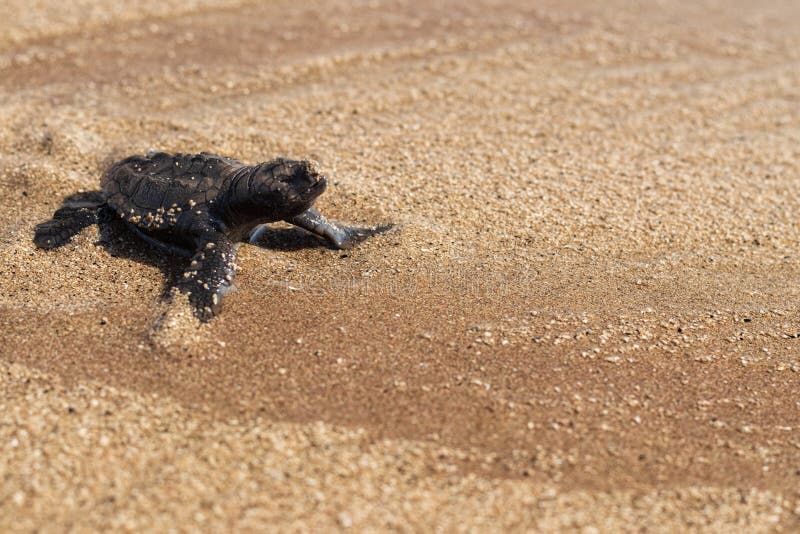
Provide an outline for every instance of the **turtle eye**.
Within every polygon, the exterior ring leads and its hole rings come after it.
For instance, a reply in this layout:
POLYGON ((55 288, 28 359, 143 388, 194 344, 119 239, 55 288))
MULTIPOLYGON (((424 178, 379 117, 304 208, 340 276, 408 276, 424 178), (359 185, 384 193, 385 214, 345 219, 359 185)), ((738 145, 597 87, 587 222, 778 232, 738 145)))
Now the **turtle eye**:
POLYGON ((290 181, 290 185, 295 189, 299 191, 304 189, 309 186, 308 177, 307 175, 298 173, 294 175, 290 181))
POLYGON ((284 182, 291 186, 292 188, 300 190, 306 189, 311 186, 316 182, 316 178, 308 173, 305 165, 301 163, 294 167, 291 172, 284 178, 284 182))

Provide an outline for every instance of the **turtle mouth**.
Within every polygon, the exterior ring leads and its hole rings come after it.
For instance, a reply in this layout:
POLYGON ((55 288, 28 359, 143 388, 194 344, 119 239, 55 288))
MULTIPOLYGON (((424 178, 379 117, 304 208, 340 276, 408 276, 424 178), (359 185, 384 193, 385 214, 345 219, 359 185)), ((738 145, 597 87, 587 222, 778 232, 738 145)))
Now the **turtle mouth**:
POLYGON ((322 193, 326 189, 327 185, 327 177, 320 175, 315 183, 308 188, 305 193, 307 194, 311 193, 317 196, 322 193))

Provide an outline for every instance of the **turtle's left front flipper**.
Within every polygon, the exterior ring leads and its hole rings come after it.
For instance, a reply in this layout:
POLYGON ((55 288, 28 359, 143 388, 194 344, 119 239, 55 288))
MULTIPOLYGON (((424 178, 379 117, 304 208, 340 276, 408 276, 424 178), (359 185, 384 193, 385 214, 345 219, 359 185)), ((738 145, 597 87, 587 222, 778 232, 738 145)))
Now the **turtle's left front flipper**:
POLYGON ((329 221, 317 210, 313 208, 309 208, 308 210, 286 221, 317 235, 327 240, 335 247, 339 249, 346 249, 367 238, 390 229, 391 225, 380 226, 376 228, 357 228, 338 225, 329 221))
POLYGON ((236 246, 226 235, 215 231, 205 231, 195 241, 197 248, 188 267, 178 285, 179 289, 188 295, 190 303, 194 306, 197 316, 204 321, 208 321, 221 310, 221 300, 224 294, 230 290, 235 271, 236 246))

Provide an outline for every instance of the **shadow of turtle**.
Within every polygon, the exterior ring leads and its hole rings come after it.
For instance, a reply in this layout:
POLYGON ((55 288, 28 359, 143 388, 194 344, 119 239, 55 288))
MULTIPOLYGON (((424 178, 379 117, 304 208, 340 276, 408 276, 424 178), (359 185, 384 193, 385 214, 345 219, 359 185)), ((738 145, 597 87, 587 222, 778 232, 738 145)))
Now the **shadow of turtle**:
POLYGON ((64 198, 59 209, 54 212, 52 218, 35 226, 34 242, 39 249, 55 249, 69 244, 73 238, 86 228, 94 224, 98 225, 98 240, 95 244, 101 246, 113 257, 129 259, 146 266, 155 267, 161 271, 165 281, 160 294, 162 300, 169 299, 173 288, 188 263, 188 259, 177 255, 170 255, 154 248, 140 239, 116 213, 106 205, 102 191, 90 191, 71 194, 64 198))

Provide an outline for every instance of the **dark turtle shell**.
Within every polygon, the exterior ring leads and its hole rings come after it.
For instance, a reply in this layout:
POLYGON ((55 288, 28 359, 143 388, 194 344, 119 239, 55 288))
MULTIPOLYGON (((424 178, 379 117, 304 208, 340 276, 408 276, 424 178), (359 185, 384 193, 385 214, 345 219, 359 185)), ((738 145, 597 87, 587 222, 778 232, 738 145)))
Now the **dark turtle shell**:
POLYGON ((212 154, 180 154, 152 153, 145 156, 131 156, 112 165, 105 174, 101 183, 108 205, 127 221, 145 230, 158 230, 170 228, 184 210, 200 210, 211 206, 221 191, 225 191, 233 172, 245 166, 240 162, 212 154))

